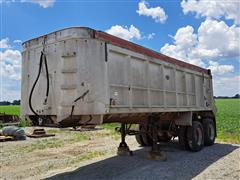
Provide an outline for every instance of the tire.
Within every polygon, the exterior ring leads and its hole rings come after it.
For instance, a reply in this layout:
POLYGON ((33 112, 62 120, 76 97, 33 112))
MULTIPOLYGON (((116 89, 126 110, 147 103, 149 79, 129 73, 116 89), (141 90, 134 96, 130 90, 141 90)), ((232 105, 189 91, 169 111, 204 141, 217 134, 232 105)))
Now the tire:
POLYGON ((215 125, 214 121, 210 118, 205 118, 207 119, 203 119, 203 123, 204 137, 204 145, 206 146, 210 146, 214 144, 216 135, 215 132, 216 132, 215 125))
POLYGON ((145 134, 140 135, 142 136, 143 141, 146 147, 147 146, 152 146, 153 143, 151 137, 150 139, 149 135, 145 134))
POLYGON ((140 134, 136 134, 138 135, 135 135, 135 138, 137 142, 140 146, 146 146, 144 143, 142 138, 140 134))
POLYGON ((187 127, 185 126, 181 126, 179 127, 178 138, 179 144, 181 149, 185 150, 189 150, 189 148, 187 138, 187 127))
MULTIPOLYGON (((136 141, 142 146, 150 146, 152 145, 152 141, 150 137, 147 133, 143 133, 135 135, 136 141)), ((146 129, 143 125, 139 125, 137 130, 141 131, 142 129, 147 130, 147 126, 146 129)))
MULTIPOLYGON (((136 134, 135 137, 136 140, 140 146, 146 146, 145 142, 144 142, 142 134, 136 134)), ((142 126, 140 124, 136 129, 137 131, 141 131, 142 126)))
POLYGON ((201 123, 197 121, 193 121, 192 126, 187 127, 187 144, 190 150, 195 152, 199 151, 203 148, 204 144, 204 134, 203 127, 201 123))

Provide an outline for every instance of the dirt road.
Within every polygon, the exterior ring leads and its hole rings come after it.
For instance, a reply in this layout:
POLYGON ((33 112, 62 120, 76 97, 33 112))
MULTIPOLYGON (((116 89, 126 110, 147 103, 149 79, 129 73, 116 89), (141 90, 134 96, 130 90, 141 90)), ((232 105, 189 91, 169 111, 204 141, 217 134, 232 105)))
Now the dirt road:
POLYGON ((153 161, 147 159, 148 148, 140 148, 135 141, 134 137, 128 137, 127 141, 134 154, 133 156, 120 157, 115 155, 117 147, 119 143, 119 136, 113 134, 108 130, 96 130, 98 131, 80 133, 71 131, 56 131, 56 137, 52 138, 45 138, 41 140, 31 139, 20 142, 9 142, 1 143, 1 166, 0 179, 40 179, 44 178, 51 179, 139 179, 231 179, 239 179, 240 169, 240 150, 239 145, 233 145, 229 144, 217 143, 213 146, 204 148, 201 152, 195 153, 180 150, 177 143, 173 142, 166 144, 162 144, 162 149, 167 153, 168 159, 166 162, 153 161))

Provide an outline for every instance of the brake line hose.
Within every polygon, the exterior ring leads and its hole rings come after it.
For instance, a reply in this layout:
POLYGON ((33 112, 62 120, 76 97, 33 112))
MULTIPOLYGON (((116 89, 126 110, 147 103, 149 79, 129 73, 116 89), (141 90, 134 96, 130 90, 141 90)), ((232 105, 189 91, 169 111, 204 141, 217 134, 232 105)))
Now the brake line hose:
POLYGON ((49 91, 49 75, 47 61, 46 56, 42 50, 41 52, 40 61, 37 77, 34 83, 30 92, 29 99, 29 106, 32 112, 39 118, 40 118, 39 114, 33 109, 32 104, 32 96, 35 88, 40 76, 42 67, 42 64, 44 61, 46 73, 47 79, 47 83, 46 96, 44 102, 44 103, 48 103, 47 102, 49 91))
POLYGON ((47 86, 46 95, 44 103, 46 104, 47 102, 48 97, 49 93, 49 74, 48 70, 47 59, 45 54, 43 54, 44 56, 44 60, 46 72, 47 80, 47 86))

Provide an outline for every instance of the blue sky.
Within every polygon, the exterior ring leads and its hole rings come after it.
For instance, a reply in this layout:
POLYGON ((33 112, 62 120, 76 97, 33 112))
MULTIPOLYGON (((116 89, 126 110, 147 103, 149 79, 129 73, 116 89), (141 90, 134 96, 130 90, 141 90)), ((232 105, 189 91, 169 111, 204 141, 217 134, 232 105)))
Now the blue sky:
POLYGON ((60 29, 71 26, 85 26, 104 31, 137 43, 162 53, 203 67, 212 69, 214 80, 214 95, 234 95, 240 91, 239 83, 240 79, 239 71, 240 55, 239 49, 240 33, 239 21, 240 17, 240 6, 238 1, 225 2, 217 1, 178 1, 120 1, 90 1, 32 0, 0 0, 1 21, 0 46, 1 69, 0 73, 1 79, 1 83, 0 100, 11 100, 20 98, 21 48, 21 43, 29 39, 60 29))

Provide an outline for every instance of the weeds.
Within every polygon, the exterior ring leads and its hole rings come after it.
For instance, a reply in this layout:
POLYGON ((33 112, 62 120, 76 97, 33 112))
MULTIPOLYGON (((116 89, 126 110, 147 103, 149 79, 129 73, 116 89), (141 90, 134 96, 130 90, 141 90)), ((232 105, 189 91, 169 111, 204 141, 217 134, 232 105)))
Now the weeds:
POLYGON ((29 146, 21 147, 20 146, 19 151, 24 152, 28 152, 26 153, 32 152, 36 150, 43 150, 49 148, 57 148, 63 146, 64 142, 65 141, 55 138, 50 139, 38 140, 38 141, 34 143, 29 146))
POLYGON ((77 142, 78 142, 86 140, 90 140, 91 139, 90 136, 84 135, 78 132, 77 132, 75 136, 76 143, 77 142))
POLYGON ((107 153, 107 151, 91 151, 93 152, 88 152, 82 155, 77 159, 80 161, 82 161, 91 159, 106 155, 107 153))
POLYGON ((31 125, 29 121, 27 119, 23 118, 20 119, 19 127, 27 127, 31 125))
POLYGON ((71 165, 78 162, 83 161, 84 161, 100 157, 108 154, 109 153, 111 152, 109 151, 101 151, 97 150, 99 151, 94 151, 86 152, 78 156, 68 160, 68 164, 72 164, 71 165))
POLYGON ((2 128, 4 124, 3 125, 3 121, 0 120, 0 128, 2 128))
POLYGON ((62 132, 58 129, 47 129, 47 133, 52 134, 57 134, 62 132))
POLYGON ((119 123, 110 123, 106 124, 103 124, 99 126, 102 127, 102 128, 110 130, 109 135, 110 136, 115 140, 119 140, 120 138, 120 133, 116 131, 116 128, 120 126, 119 123))

